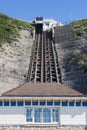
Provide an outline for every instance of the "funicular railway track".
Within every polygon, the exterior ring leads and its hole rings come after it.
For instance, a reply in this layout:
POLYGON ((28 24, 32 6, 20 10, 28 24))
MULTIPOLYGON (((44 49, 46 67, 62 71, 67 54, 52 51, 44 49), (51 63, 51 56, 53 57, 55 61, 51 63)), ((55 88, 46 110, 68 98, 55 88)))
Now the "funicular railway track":
POLYGON ((36 32, 35 41, 35 45, 33 54, 32 61, 30 69, 28 81, 31 82, 46 82, 44 83, 49 82, 62 82, 61 79, 61 77, 58 64, 58 60, 56 51, 54 43, 52 41, 51 32, 45 31, 47 32, 37 33, 36 32))

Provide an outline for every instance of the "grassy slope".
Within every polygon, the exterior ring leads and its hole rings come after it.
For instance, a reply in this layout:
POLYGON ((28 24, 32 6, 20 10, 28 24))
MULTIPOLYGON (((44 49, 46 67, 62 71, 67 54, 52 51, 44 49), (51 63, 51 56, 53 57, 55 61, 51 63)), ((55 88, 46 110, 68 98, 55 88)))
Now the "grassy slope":
MULTIPOLYGON (((76 40, 81 40, 82 39, 87 40, 87 19, 83 19, 81 20, 75 21, 71 23, 73 25, 74 29, 74 33, 75 33, 77 37, 76 40)), ((71 63, 72 64, 77 65, 75 64, 81 63, 81 65, 79 64, 80 65, 80 69, 83 69, 86 74, 87 74, 87 52, 86 47, 85 49, 86 45, 85 43, 85 47, 79 51, 79 53, 75 54, 74 58, 72 58, 71 63)), ((78 52, 78 50, 76 51, 78 52)))
POLYGON ((16 39, 19 35, 20 30, 27 28, 32 28, 30 24, 28 22, 24 22, 20 20, 14 19, 16 18, 11 18, 6 15, 2 14, 0 14, 0 46, 4 43, 9 42, 9 43, 13 41, 13 40, 17 40, 16 39))
POLYGON ((78 39, 83 38, 87 39, 87 19, 83 19, 81 20, 75 21, 71 23, 74 27, 74 32, 78 37, 78 39))

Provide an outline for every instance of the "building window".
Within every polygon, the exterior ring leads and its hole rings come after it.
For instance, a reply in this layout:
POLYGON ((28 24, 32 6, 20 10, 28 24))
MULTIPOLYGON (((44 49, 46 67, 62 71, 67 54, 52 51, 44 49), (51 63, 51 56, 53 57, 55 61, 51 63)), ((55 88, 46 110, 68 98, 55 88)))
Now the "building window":
POLYGON ((44 108, 43 111, 43 122, 48 123, 52 122, 51 121, 51 109, 49 108, 44 108))
POLYGON ((84 106, 87 106, 87 102, 82 102, 83 107, 84 106))
POLYGON ((59 121, 59 117, 58 108, 27 108, 26 113, 26 122, 31 123, 58 123, 59 121))
POLYGON ((60 104, 60 102, 56 102, 58 101, 54 102, 55 107, 56 106, 59 106, 60 104))
POLYGON ((18 101, 18 106, 23 106, 23 101, 18 101))
POLYGON ((38 123, 37 122, 39 123, 42 122, 42 109, 40 108, 35 108, 34 111, 34 122, 38 123))
POLYGON ((29 122, 33 122, 33 109, 27 109, 26 116, 26 121, 29 122))
POLYGON ((0 106, 2 106, 2 101, 0 101, 0 106))
POLYGON ((47 106, 52 106, 53 104, 53 102, 49 101, 47 102, 47 106))
POLYGON ((4 106, 9 106, 9 101, 5 101, 4 104, 4 106))
POLYGON ((69 104, 66 102, 62 102, 62 106, 67 106, 69 104))
POLYGON ((76 106, 81 106, 81 102, 76 102, 76 106))
POLYGON ((16 102, 14 101, 12 101, 11 104, 11 106, 16 106, 16 102))
POLYGON ((45 106, 46 102, 45 104, 45 101, 41 101, 40 104, 40 106, 45 106))
POLYGON ((53 122, 58 122, 58 109, 54 109, 56 108, 52 109, 52 118, 53 116, 52 120, 53 118, 53 122))
POLYGON ((32 104, 33 106, 37 106, 38 105, 38 101, 33 101, 32 104))
POLYGON ((25 106, 27 106, 31 105, 31 102, 29 101, 25 101, 25 106))
POLYGON ((74 102, 69 102, 69 106, 74 106, 74 102))
POLYGON ((45 23, 46 26, 49 26, 49 23, 45 23))

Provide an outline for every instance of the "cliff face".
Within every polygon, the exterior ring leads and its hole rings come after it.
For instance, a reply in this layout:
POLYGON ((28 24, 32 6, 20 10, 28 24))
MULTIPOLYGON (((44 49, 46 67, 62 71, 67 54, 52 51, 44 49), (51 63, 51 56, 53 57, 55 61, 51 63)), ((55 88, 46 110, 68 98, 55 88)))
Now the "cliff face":
MULTIPOLYGON (((26 82, 29 65, 32 47, 32 45, 34 41, 31 36, 29 30, 25 30, 30 28, 29 23, 25 23, 15 19, 12 19, 8 17, 1 14, 0 15, 0 21, 2 21, 0 24, 2 25, 0 28, 0 94, 20 85, 26 82), (3 30, 4 27, 4 32, 3 30), (16 37, 18 37, 19 35, 19 38, 16 37), (19 34, 20 31, 20 35, 19 34)), ((81 20, 83 21, 79 21, 74 24, 72 22, 72 25, 68 25, 60 27, 56 27, 55 30, 55 42, 56 50, 58 55, 58 59, 61 72, 61 76, 63 84, 67 85, 85 94, 87 94, 87 86, 86 88, 87 80, 87 20, 81 20)))
POLYGON ((55 43, 58 56, 59 64, 61 71, 62 76, 62 80, 63 84, 67 85, 85 94, 87 93, 87 42, 86 38, 83 38, 85 37, 79 35, 79 38, 76 33, 74 33, 75 30, 74 26, 68 25, 61 27, 56 27, 55 32, 55 43))
POLYGON ((13 88, 18 86, 19 85, 24 83, 25 82, 26 82, 27 75, 28 71, 30 58, 31 54, 32 44, 34 39, 31 38, 30 33, 30 32, 26 30, 22 30, 20 33, 20 35, 18 39, 16 39, 18 40, 12 43, 8 43, 2 44, 2 47, 0 47, 0 94, 1 94, 6 91, 13 88))

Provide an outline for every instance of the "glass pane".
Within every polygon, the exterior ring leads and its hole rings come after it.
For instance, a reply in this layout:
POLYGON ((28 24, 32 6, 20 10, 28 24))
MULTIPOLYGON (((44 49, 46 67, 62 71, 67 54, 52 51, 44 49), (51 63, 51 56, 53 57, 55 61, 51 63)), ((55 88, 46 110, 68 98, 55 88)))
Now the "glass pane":
POLYGON ((59 106, 60 104, 60 102, 54 102, 55 107, 56 106, 59 106))
POLYGON ((51 101, 47 102, 48 107, 49 106, 52 106, 53 104, 53 102, 49 102, 51 101))
POLYGON ((11 106, 16 106, 16 102, 14 101, 15 102, 11 102, 11 106))
POLYGON ((69 102, 69 106, 74 106, 74 102, 69 102))
POLYGON ((76 102, 76 106, 81 106, 81 102, 76 102))
POLYGON ((25 104, 25 106, 30 105, 31 105, 31 102, 26 101, 25 104))
POLYGON ((43 106, 45 105, 45 102, 40 102, 40 105, 43 106))
POLYGON ((39 104, 38 103, 37 101, 33 101, 32 104, 33 105, 35 106, 39 104))
POLYGON ((18 104, 18 106, 23 106, 23 102, 21 101, 19 101, 18 104))
POLYGON ((9 106, 9 102, 7 101, 8 102, 4 102, 4 106, 9 106))
POLYGON ((28 122, 32 122, 34 120, 32 119, 33 113, 33 109, 27 109, 26 114, 26 121, 28 122))
POLYGON ((0 101, 0 106, 2 106, 2 101, 0 101))
POLYGON ((67 102, 62 102, 62 106, 67 106, 68 105, 67 102))
POLYGON ((47 123, 51 122, 51 112, 50 108, 44 108, 43 111, 43 122, 47 122, 47 123))
POLYGON ((52 109, 52 121, 54 122, 58 122, 58 109, 52 109))
POLYGON ((83 102, 82 104, 83 106, 87 106, 87 102, 83 102))
POLYGON ((37 123, 42 122, 42 109, 40 108, 35 108, 34 111, 34 122, 39 122, 37 123))

